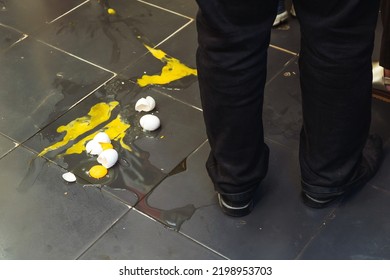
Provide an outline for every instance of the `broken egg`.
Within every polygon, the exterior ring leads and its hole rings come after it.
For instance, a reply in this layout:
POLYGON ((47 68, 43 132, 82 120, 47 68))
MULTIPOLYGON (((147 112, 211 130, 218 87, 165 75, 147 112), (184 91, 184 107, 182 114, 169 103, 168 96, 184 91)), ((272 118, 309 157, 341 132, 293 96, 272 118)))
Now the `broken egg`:
POLYGON ((94 178, 97 179, 99 179, 107 175, 108 171, 104 166, 98 165, 94 165, 89 171, 89 175, 94 178))
POLYGON ((98 163, 102 164, 105 168, 111 168, 117 162, 118 158, 118 153, 116 150, 112 149, 107 149, 100 153, 100 154, 97 159, 98 163))
POLYGON ((99 132, 94 136, 93 140, 97 141, 99 143, 111 143, 111 141, 108 135, 104 132, 99 132))
POLYGON ((150 96, 145 97, 147 98, 142 98, 138 100, 135 106, 135 110, 139 112, 143 111, 146 112, 152 111, 155 108, 156 104, 155 100, 150 96))
POLYGON ((103 148, 101 144, 97 141, 93 139, 94 140, 90 140, 86 145, 86 149, 87 153, 94 155, 99 155, 103 150, 103 148))
POLYGON ((148 131, 153 131, 159 128, 160 126, 160 120, 157 116, 149 114, 148 114, 141 117, 140 122, 141 127, 145 130, 148 131))
POLYGON ((68 173, 64 173, 62 176, 65 181, 70 182, 75 182, 76 180, 76 176, 71 172, 66 172, 68 173))

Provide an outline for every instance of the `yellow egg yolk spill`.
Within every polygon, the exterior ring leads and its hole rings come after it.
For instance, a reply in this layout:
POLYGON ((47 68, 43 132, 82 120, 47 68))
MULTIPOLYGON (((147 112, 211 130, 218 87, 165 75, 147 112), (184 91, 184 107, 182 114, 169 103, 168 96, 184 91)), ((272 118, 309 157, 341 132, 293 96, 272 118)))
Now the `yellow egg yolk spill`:
MULTIPOLYGON (((124 138, 126 134, 126 130, 131 126, 122 120, 120 115, 118 115, 115 119, 106 125, 103 129, 104 132, 108 135, 111 140, 119 141, 122 147, 127 150, 132 151, 130 147, 124 143, 123 138, 124 138)), ((66 152, 62 155, 68 155, 77 153, 78 154, 82 153, 85 149, 85 145, 88 141, 93 139, 94 137, 98 132, 98 131, 85 137, 81 140, 66 150, 66 152)))
POLYGON ((114 9, 110 8, 107 10, 108 14, 113 15, 117 14, 116 13, 116 11, 114 9))
POLYGON ((115 141, 119 141, 121 145, 123 148, 129 150, 127 151, 132 151, 131 147, 126 144, 125 144, 123 140, 126 135, 126 131, 130 126, 129 124, 125 123, 122 119, 120 113, 114 120, 105 126, 104 131, 109 135, 110 139, 114 140, 115 141))
POLYGON ((160 50, 155 49, 145 45, 145 46, 151 53, 154 57, 167 64, 163 67, 160 75, 144 75, 136 81, 140 87, 144 87, 148 85, 158 84, 160 85, 169 83, 190 75, 197 75, 197 70, 190 68, 182 63, 177 59, 168 56, 167 54, 160 50))
POLYGON ((101 146, 103 150, 112 149, 113 149, 113 145, 110 143, 99 143, 101 146))
POLYGON ((83 134, 93 129, 99 125, 106 121, 110 118, 112 110, 120 103, 116 101, 108 103, 99 103, 93 106, 89 111, 88 116, 84 116, 76 119, 72 121, 66 125, 58 127, 57 130, 58 133, 66 132, 64 138, 60 141, 44 149, 38 156, 42 156, 48 152, 58 149, 66 145, 71 141, 74 140, 83 134))
POLYGON ((107 175, 108 171, 104 166, 99 165, 95 165, 89 170, 89 174, 92 178, 99 179, 107 175))

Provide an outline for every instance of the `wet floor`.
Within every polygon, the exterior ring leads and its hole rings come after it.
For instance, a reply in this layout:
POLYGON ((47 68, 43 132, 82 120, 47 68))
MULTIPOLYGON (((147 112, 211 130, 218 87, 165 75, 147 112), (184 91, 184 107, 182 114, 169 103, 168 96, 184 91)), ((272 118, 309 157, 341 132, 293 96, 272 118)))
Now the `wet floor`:
MULTIPOLYGON (((243 218, 224 217, 217 204, 215 194, 204 167, 209 148, 202 118, 195 61, 196 43, 195 15, 197 8, 194 0, 118 0, 114 1, 54 0, 19 1, 1 0, 0 8, 0 259, 356 259, 390 259, 390 231, 390 177, 387 170, 390 165, 390 104, 386 98, 373 97, 372 131, 382 135, 385 141, 386 158, 378 174, 361 192, 331 208, 316 210, 305 207, 300 200, 300 182, 298 160, 298 139, 301 122, 299 75, 297 56, 299 49, 299 24, 294 17, 272 31, 264 109, 264 122, 266 141, 271 150, 269 172, 256 196, 256 208, 252 214, 243 218), (106 132, 119 156, 117 163, 101 178, 92 178, 89 171, 97 162, 97 157, 86 152, 86 144, 100 131, 106 132), (139 125, 141 117, 150 113, 160 119, 161 127, 154 131, 146 131, 139 125), (148 95, 156 101, 156 107, 150 112, 135 111, 135 103, 148 95), (76 174, 76 182, 67 182, 61 177, 66 171, 76 174)), ((376 43, 374 61, 378 52, 376 43)))

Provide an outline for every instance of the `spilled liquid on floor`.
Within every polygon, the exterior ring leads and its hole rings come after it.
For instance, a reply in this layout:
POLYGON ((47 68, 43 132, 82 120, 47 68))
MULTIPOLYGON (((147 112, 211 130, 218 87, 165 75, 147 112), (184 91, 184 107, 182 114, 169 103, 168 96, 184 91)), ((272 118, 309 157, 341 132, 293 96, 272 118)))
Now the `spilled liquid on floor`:
MULTIPOLYGON (((43 156, 48 152, 56 150, 63 147, 83 134, 88 132, 92 130, 110 118, 112 110, 120 103, 117 102, 112 102, 108 103, 99 103, 93 106, 90 110, 87 116, 84 116, 76 119, 65 125, 58 127, 57 130, 58 133, 66 133, 62 140, 44 149, 38 156, 43 156)), ((79 149, 74 149, 81 153, 83 149, 80 151, 80 147, 79 149)))
POLYGON ((145 46, 150 52, 153 56, 166 64, 162 69, 160 75, 144 75, 136 81, 140 87, 144 87, 148 85, 164 85, 191 75, 197 76, 197 70, 189 67, 180 62, 179 60, 171 57, 161 50, 155 49, 145 45, 145 46))
MULTIPOLYGON (((149 153, 138 148, 134 142, 140 137, 152 137, 158 139, 164 139, 158 137, 158 133, 148 133, 141 130, 137 122, 140 116, 132 107, 133 98, 143 91, 145 86, 166 85, 176 81, 180 85, 186 85, 196 81, 197 70, 187 66, 179 60, 168 55, 162 50, 154 48, 152 43, 136 26, 134 19, 127 17, 122 18, 120 10, 115 9, 115 13, 108 13, 112 8, 107 1, 98 1, 103 8, 104 13, 96 18, 102 28, 104 33, 113 44, 111 63, 118 63, 121 50, 117 41, 118 24, 123 23, 133 35, 150 53, 155 58, 161 61, 163 65, 161 69, 157 69, 154 75, 145 75, 136 78, 136 85, 130 88, 128 81, 114 85, 115 79, 103 88, 107 91, 100 98, 111 99, 115 97, 115 101, 97 103, 91 107, 88 114, 77 118, 68 123, 58 127, 57 132, 63 137, 59 141, 43 149, 38 156, 43 156, 50 152, 49 158, 53 156, 64 161, 79 178, 77 182, 85 186, 104 187, 114 190, 128 190, 136 196, 137 201, 127 202, 134 205, 138 202, 139 209, 155 216, 168 226, 178 230, 182 224, 192 216, 196 209, 192 204, 174 209, 164 210, 150 206, 144 198, 156 185, 167 177, 186 170, 185 160, 176 169, 167 175, 149 162, 149 153), (86 143, 94 137, 100 130, 108 134, 119 154, 119 160, 114 168, 110 168, 107 175, 100 179, 91 178, 88 173, 90 169, 96 162, 96 158, 87 154, 85 150, 86 143), (116 92, 122 85, 128 86, 120 94, 116 92)), ((66 29, 72 32, 78 26, 66 25, 59 26, 58 35, 66 29)), ((95 27, 99 25, 93 20, 87 24, 95 27)), ((31 181, 32 175, 27 175, 27 180, 31 181)), ((91 8, 96 9, 92 4, 91 8)), ((92 29, 87 27, 87 31, 92 29)))

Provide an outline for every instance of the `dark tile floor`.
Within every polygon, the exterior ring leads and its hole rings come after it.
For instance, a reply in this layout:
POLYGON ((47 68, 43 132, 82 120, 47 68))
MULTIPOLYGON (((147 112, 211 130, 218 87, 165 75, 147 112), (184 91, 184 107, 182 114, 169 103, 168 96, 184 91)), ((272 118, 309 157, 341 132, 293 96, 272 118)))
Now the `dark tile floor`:
POLYGON ((315 210, 304 207, 299 198, 298 135, 301 123, 299 76, 297 57, 299 50, 299 25, 293 18, 272 32, 264 109, 264 121, 266 140, 271 149, 269 173, 257 195, 257 207, 249 217, 235 219, 224 216, 216 204, 215 194, 204 167, 209 148, 203 124, 195 66, 196 37, 195 16, 197 7, 194 0, 161 0, 71 1, 51 0, 21 1, 2 0, 0 7, 0 259, 354 259, 390 259, 390 179, 387 169, 390 165, 390 146, 389 137, 390 104, 380 99, 373 99, 373 130, 384 136, 387 157, 379 173, 361 192, 329 209, 315 210), (104 178, 96 180, 86 174, 97 159, 85 153, 84 144, 102 129, 113 136, 113 145, 119 154, 119 161, 104 178), (139 125, 139 119, 144 113, 135 112, 134 104, 140 97, 153 96, 158 104, 153 113, 161 119, 162 127, 154 132, 144 132, 139 125), (70 170, 78 176, 75 183, 66 183, 61 175, 70 170))

